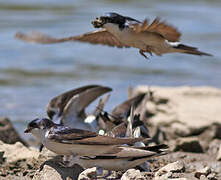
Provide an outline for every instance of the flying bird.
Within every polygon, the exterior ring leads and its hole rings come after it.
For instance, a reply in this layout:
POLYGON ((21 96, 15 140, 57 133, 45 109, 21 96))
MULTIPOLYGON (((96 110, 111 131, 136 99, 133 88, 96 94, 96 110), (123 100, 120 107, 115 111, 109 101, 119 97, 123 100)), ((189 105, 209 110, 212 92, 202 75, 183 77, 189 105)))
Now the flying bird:
POLYGON ((20 33, 16 33, 15 37, 21 40, 31 42, 45 44, 59 43, 69 41, 76 41, 85 42, 93 44, 98 44, 121 48, 126 48, 133 47, 139 49, 139 53, 146 58, 148 57, 144 53, 148 53, 152 56, 153 53, 159 56, 168 53, 183 53, 196 55, 200 55, 212 56, 210 54, 200 51, 195 47, 190 46, 182 44, 179 42, 181 34, 176 28, 168 24, 164 21, 157 17, 151 23, 146 19, 142 22, 133 18, 126 16, 121 15, 113 12, 110 12, 92 21, 94 28, 101 28, 98 30, 79 35, 61 38, 56 38, 52 37, 39 33, 28 34, 20 33))

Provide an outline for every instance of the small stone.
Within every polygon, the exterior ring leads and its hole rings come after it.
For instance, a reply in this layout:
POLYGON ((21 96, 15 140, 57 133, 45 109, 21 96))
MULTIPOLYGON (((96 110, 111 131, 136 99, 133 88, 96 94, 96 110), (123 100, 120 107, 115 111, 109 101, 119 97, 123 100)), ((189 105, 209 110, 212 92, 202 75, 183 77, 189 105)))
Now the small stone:
POLYGON ((4 162, 5 158, 3 157, 4 155, 4 151, 1 151, 0 154, 0 165, 4 162))
POLYGON ((183 162, 181 161, 176 161, 176 162, 168 164, 160 169, 156 172, 155 176, 163 176, 161 175, 165 174, 169 172, 173 172, 171 173, 176 172, 178 173, 179 172, 184 172, 185 170, 185 166, 183 162))
POLYGON ((207 167, 206 167, 202 169, 197 171, 194 176, 199 179, 200 177, 200 180, 202 175, 207 176, 211 173, 211 168, 207 167))
POLYGON ((180 151, 189 152, 202 153, 203 151, 203 149, 200 143, 198 138, 196 137, 186 137, 184 138, 180 138, 176 140, 176 145, 174 151, 180 151))
POLYGON ((141 173, 139 170, 131 169, 128 170, 122 175, 121 180, 146 180, 146 179, 141 173))
POLYGON ((219 161, 221 161, 221 146, 220 144, 219 148, 216 159, 219 161))
POLYGON ((220 148, 221 144, 221 140, 219 139, 215 139, 213 140, 209 143, 208 150, 207 150, 210 156, 211 155, 217 154, 220 148))
POLYGON ((216 175, 215 173, 211 173, 206 177, 210 180, 217 180, 216 175))
POLYGON ((62 167, 57 163, 50 161, 46 161, 48 162, 44 165, 42 170, 40 171, 36 171, 36 173, 34 175, 33 180, 65 180, 70 180, 77 179, 80 173, 81 171, 82 173, 82 169, 80 166, 76 165, 75 165, 72 167, 62 167))
POLYGON ((201 175, 199 179, 202 180, 208 180, 206 176, 205 175, 201 175))
POLYGON ((94 168, 89 168, 80 173, 79 178, 78 176, 78 180, 90 180, 92 177, 92 179, 95 178, 96 180, 97 175, 97 171, 96 167, 92 167, 94 168))

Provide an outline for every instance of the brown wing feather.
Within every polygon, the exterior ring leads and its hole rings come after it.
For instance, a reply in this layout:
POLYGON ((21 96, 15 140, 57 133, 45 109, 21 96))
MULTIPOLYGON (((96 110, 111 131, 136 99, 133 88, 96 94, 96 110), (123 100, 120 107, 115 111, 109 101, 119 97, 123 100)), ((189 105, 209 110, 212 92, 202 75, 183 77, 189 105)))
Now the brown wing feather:
POLYGON ((167 24, 166 22, 162 21, 160 21, 160 18, 155 18, 153 22, 150 24, 149 24, 147 19, 144 20, 143 23, 136 23, 132 25, 131 26, 133 30, 137 33, 146 31, 150 32, 154 32, 159 34, 169 41, 174 42, 179 41, 181 34, 176 28, 172 26, 167 24))
POLYGON ((77 144, 104 145, 114 145, 127 144, 131 144, 140 141, 144 140, 144 138, 117 138, 106 136, 102 136, 97 134, 97 133, 79 129, 75 129, 65 128, 64 129, 58 130, 51 129, 51 131, 49 131, 48 138, 51 140, 56 142, 60 142, 68 144, 77 144))
POLYGON ((121 48, 126 47, 130 47, 126 45, 125 45, 119 41, 119 40, 106 30, 100 30, 96 31, 84 34, 79 36, 76 36, 72 39, 75 40, 76 40, 84 42, 88 42, 94 44, 101 44, 110 46, 115 47, 121 48))
POLYGON ((126 47, 130 47, 120 42, 119 40, 106 30, 102 29, 102 30, 95 31, 87 33, 81 35, 68 37, 62 38, 55 38, 39 33, 26 34, 22 33, 16 33, 15 37, 18 39, 29 42, 39 43, 44 44, 48 44, 59 43, 69 41, 78 41, 85 42, 93 44, 100 44, 115 47, 121 48, 126 47))

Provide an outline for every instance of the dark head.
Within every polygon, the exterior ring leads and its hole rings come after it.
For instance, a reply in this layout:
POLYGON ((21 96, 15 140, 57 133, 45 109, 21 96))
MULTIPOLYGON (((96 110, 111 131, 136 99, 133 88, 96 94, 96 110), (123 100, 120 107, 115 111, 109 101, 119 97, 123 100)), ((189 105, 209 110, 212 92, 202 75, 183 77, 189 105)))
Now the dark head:
POLYGON ((100 16, 100 18, 96 18, 96 20, 94 21, 92 21, 93 26, 96 28, 104 27, 102 26, 107 23, 111 23, 119 25, 120 28, 123 28, 126 21, 127 20, 126 17, 123 16, 119 14, 112 12, 108 13, 107 12, 104 16, 100 16))
POLYGON ((26 131, 25 129, 24 133, 32 133, 33 130, 41 130, 52 127, 54 124, 52 121, 46 118, 41 118, 43 119, 38 118, 33 120, 28 124, 26 131))

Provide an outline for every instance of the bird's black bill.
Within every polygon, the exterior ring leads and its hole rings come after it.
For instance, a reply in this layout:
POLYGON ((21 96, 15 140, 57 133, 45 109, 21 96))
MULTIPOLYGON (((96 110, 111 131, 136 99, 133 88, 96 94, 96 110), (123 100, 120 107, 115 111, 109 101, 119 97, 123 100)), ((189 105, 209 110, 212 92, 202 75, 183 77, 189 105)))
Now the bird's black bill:
POLYGON ((23 132, 26 133, 30 133, 31 129, 32 128, 28 128, 23 132))
POLYGON ((108 18, 103 16, 99 17, 101 18, 95 18, 97 19, 91 22, 93 24, 94 28, 100 28, 106 23, 108 18))

